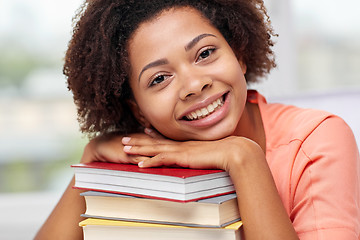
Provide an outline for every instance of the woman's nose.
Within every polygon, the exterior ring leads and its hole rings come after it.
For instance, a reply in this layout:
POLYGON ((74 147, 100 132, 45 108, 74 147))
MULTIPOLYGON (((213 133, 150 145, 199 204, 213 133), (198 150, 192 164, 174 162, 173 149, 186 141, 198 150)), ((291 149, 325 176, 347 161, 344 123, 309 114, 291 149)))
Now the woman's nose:
POLYGON ((180 80, 182 84, 181 83, 182 88, 180 92, 180 97, 182 100, 186 100, 192 96, 200 95, 204 90, 212 86, 212 79, 208 76, 200 74, 185 74, 180 80))

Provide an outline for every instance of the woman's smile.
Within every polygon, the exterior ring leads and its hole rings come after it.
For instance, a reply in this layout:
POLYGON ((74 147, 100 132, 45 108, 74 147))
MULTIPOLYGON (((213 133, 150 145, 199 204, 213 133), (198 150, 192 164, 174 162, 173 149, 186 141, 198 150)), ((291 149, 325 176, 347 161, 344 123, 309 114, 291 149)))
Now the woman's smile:
POLYGON ((187 109, 185 113, 184 113, 178 118, 191 121, 192 120, 196 120, 201 119, 209 115, 222 106, 224 103, 226 93, 223 93, 217 94, 213 96, 203 100, 187 109))
POLYGON ((184 121, 183 124, 187 124, 192 127, 203 128, 210 127, 216 124, 226 117, 229 110, 230 104, 229 91, 219 97, 213 97, 202 103, 194 106, 191 109, 195 108, 200 105, 205 105, 205 107, 198 108, 190 113, 185 115, 180 121, 184 121), (208 105, 207 102, 212 102, 208 105), (216 100, 211 100, 214 99, 216 100))
POLYGON ((191 113, 186 115, 186 120, 192 121, 202 119, 208 116, 223 106, 224 102, 222 97, 220 98, 219 98, 207 106, 200 109, 195 110, 197 111, 192 111, 191 113))

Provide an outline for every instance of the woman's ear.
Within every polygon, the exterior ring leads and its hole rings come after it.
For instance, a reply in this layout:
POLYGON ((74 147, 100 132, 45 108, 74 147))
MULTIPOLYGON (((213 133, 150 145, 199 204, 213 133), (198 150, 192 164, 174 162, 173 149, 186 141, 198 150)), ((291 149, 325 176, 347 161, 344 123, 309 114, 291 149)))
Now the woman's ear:
POLYGON ((138 105, 135 101, 136 100, 128 100, 127 103, 129 106, 133 114, 137 120, 142 126, 146 128, 150 128, 151 126, 151 125, 147 120, 140 109, 138 105))

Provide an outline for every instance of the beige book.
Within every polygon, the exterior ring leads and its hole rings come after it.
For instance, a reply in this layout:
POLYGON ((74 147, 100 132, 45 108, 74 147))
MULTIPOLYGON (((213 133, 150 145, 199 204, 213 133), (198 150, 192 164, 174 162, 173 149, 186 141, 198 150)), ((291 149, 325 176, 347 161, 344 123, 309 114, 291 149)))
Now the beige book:
POLYGON ((236 194, 230 194, 209 198, 187 203, 145 198, 116 194, 92 191, 88 191, 81 194, 86 199, 86 211, 83 217, 90 217, 119 220, 148 222, 178 225, 210 227, 222 227, 239 220, 240 218, 237 202, 236 194))

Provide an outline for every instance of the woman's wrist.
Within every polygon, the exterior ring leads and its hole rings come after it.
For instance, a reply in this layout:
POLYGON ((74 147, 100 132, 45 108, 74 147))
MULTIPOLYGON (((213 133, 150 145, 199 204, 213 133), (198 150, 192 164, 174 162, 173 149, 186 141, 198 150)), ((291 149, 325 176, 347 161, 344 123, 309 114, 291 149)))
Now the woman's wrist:
POLYGON ((227 154, 224 160, 224 167, 223 169, 227 171, 231 175, 236 172, 237 173, 239 168, 245 168, 247 163, 257 160, 260 161, 266 161, 264 152, 260 146, 255 142, 247 138, 242 137, 238 137, 232 136, 234 137, 229 137, 230 139, 227 149, 227 154))

